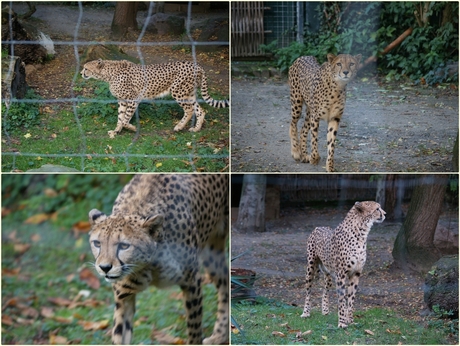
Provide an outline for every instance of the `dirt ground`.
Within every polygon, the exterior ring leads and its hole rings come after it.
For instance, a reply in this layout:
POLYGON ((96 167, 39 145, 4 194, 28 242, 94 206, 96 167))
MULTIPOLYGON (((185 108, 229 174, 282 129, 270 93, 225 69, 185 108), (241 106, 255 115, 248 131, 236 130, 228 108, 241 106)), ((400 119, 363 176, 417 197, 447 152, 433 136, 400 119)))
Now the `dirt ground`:
MULTIPOLYGON (((342 221, 349 208, 348 206, 340 208, 327 208, 319 210, 310 208, 282 209, 280 219, 266 222, 267 231, 262 233, 241 233, 232 228, 231 245, 232 258, 244 253, 244 255, 232 262, 232 268, 241 268, 255 271, 258 278, 254 286, 257 295, 275 299, 294 306, 298 306, 299 317, 302 312, 305 295, 305 250, 307 238, 316 226, 327 226, 334 228, 342 221)), ((401 224, 386 220, 380 224, 374 224, 368 237, 367 250, 367 260, 360 281, 355 306, 356 311, 372 307, 382 307, 389 308, 410 319, 422 319, 426 312, 423 296, 424 277, 400 271, 392 267, 392 249, 401 224)), ((315 280, 312 290, 312 308, 321 311, 321 281, 315 280)), ((458 216, 456 211, 441 216, 442 222, 458 228, 458 216)), ((330 302, 331 311, 337 311, 337 295, 331 289, 330 302)), ((236 220, 232 214, 232 221, 236 220)))
MULTIPOLYGON (((335 170, 341 172, 429 172, 452 171, 452 151, 459 124, 458 91, 449 87, 441 88, 414 86, 401 83, 382 84, 375 78, 365 81, 358 75, 357 79, 350 83, 347 92, 347 102, 338 133, 335 154, 335 170)), ((298 163, 291 157, 289 132, 290 115, 289 87, 286 79, 268 79, 239 77, 232 79, 231 97, 232 101, 231 121, 232 131, 232 172, 325 172, 326 150, 326 123, 321 121, 319 133, 319 152, 321 159, 317 166, 305 163, 298 163)))
MULTIPOLYGON (((83 6, 83 13, 80 25, 76 31, 79 14, 79 6, 60 6, 37 3, 36 12, 26 22, 33 25, 46 34, 50 36, 53 41, 73 41, 75 36, 82 42, 95 41, 101 42, 110 41, 110 28, 113 17, 114 8, 83 6)), ((75 47, 71 45, 55 45, 56 58, 44 64, 35 64, 27 77, 27 82, 37 93, 46 98, 63 98, 72 97, 72 80, 76 70, 81 71, 81 66, 76 65, 75 47)), ((197 51, 196 56, 198 62, 206 71, 210 90, 216 90, 225 95, 229 95, 229 52, 228 47, 219 47, 215 52, 205 53, 197 51)), ((181 46, 161 45, 141 47, 140 50, 146 64, 161 63, 180 60, 192 60, 192 54, 181 46)), ((192 13, 191 22, 191 34, 195 39, 201 33, 200 28, 210 19, 228 17, 228 11, 221 10, 205 13, 192 13)), ((186 41, 186 37, 152 34, 147 32, 141 42, 175 42, 186 41)), ((14 11, 20 14, 26 13, 28 9, 25 2, 20 3, 14 2, 13 7, 14 11)), ((138 47, 134 46, 123 46, 123 51, 129 55, 139 58, 138 47)), ((137 17, 138 25, 143 26, 148 11, 139 11, 137 17)), ((140 31, 128 31, 127 41, 136 42, 140 31)), ((76 47, 80 56, 87 47, 83 45, 76 47)), ((186 13, 173 13, 185 17, 186 13)))

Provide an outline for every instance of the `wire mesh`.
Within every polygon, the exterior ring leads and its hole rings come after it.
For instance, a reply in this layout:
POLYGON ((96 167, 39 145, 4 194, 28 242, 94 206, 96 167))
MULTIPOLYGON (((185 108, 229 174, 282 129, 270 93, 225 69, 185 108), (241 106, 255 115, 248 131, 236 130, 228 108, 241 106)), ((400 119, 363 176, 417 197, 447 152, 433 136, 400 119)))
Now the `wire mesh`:
MULTIPOLYGON (((108 45, 115 45, 121 48, 135 46, 140 63, 144 66, 146 59, 141 48, 155 46, 182 46, 189 47, 191 58, 196 65, 197 61, 196 46, 230 46, 228 41, 199 42, 193 38, 191 30, 191 21, 193 17, 192 2, 188 2, 184 36, 187 40, 173 40, 166 42, 145 42, 144 38, 153 12, 154 3, 150 1, 146 17, 136 41, 90 41, 79 39, 83 20, 85 15, 85 8, 82 2, 78 2, 78 17, 74 28, 73 40, 59 40, 53 41, 55 46, 72 46, 75 62, 75 67, 69 92, 70 97, 35 99, 16 99, 11 96, 11 89, 2 94, 2 116, 3 125, 9 121, 9 109, 13 103, 34 103, 42 106, 57 104, 70 106, 73 117, 73 124, 69 124, 78 128, 81 141, 76 151, 62 153, 61 148, 56 148, 56 152, 27 152, 15 151, 9 147, 14 139, 11 132, 7 130, 6 126, 2 126, 2 144, 10 151, 2 150, 2 171, 19 171, 17 161, 19 157, 29 157, 33 159, 42 160, 46 158, 73 158, 72 166, 80 171, 89 171, 88 160, 95 158, 114 159, 124 161, 124 171, 133 171, 132 164, 133 160, 146 159, 157 161, 164 159, 175 159, 188 162, 188 170, 196 171, 200 169, 196 164, 197 160, 204 159, 228 160, 228 148, 212 154, 200 154, 198 149, 199 131, 187 145, 191 150, 182 154, 175 155, 156 152, 154 147, 151 152, 139 153, 132 152, 133 145, 139 136, 139 132, 142 128, 139 117, 139 109, 137 109, 134 117, 137 122, 137 132, 135 136, 130 132, 125 132, 123 136, 131 136, 132 140, 123 153, 116 153, 98 152, 88 149, 87 142, 87 135, 82 125, 79 108, 82 103, 99 103, 104 104, 117 103, 117 100, 102 100, 77 96, 75 91, 78 87, 79 74, 82 68, 80 48, 103 44, 108 45), (79 164, 74 164, 77 159, 79 164)), ((11 48, 10 56, 12 61, 16 45, 30 45, 41 44, 38 40, 19 41, 13 39, 12 15, 10 11, 9 18, 9 32, 11 36, 6 40, 2 40, 2 47, 8 44, 11 48)), ((154 104, 176 104, 176 101, 156 99, 154 104)), ((13 2, 2 2, 3 6, 8 5, 13 9, 13 2)), ((199 103, 204 103, 204 100, 197 98, 199 103)), ((116 109, 112 117, 117 117, 116 109)), ((228 170, 228 166, 218 170, 228 170)), ((176 136, 181 136, 180 131, 176 136)), ((185 55, 183 60, 187 60, 185 55)))

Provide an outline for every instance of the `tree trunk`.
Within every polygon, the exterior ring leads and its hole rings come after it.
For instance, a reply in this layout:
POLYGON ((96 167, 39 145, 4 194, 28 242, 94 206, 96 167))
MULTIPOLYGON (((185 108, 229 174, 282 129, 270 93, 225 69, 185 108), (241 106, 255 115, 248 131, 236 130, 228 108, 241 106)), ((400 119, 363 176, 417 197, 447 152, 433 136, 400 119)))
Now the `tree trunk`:
POLYGON ((459 132, 457 132, 457 136, 454 144, 453 153, 453 168, 454 172, 458 172, 459 170, 459 132))
POLYGON ((265 232, 265 203, 266 181, 266 175, 260 174, 245 174, 243 180, 242 192, 239 206, 238 217, 235 228, 239 231, 244 232, 265 232))
POLYGON ((136 20, 138 6, 138 2, 116 2, 115 10, 113 20, 111 26, 112 38, 118 40, 122 40, 128 31, 129 28, 137 29, 137 18, 136 20))
POLYGON ((434 246, 433 241, 436 228, 443 204, 445 192, 448 184, 448 175, 424 175, 420 177, 420 183, 414 190, 411 200, 407 216, 397 236, 392 253, 394 260, 394 265, 405 270, 411 270, 420 273, 426 273, 430 268, 441 256, 439 252, 434 246))

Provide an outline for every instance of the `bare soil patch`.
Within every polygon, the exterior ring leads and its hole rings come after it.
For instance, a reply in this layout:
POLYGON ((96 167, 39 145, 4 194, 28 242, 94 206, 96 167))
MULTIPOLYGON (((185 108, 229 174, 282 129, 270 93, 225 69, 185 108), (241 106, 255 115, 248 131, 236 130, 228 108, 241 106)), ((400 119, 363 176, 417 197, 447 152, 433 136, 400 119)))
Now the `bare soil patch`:
MULTIPOLYGON (((415 86, 401 83, 381 84, 377 78, 362 82, 359 78, 348 86, 347 102, 338 133, 335 154, 335 169, 340 172, 452 172, 452 150, 458 131, 458 89, 449 87, 439 88, 415 86)), ((232 137, 232 171, 237 172, 325 172, 326 152, 326 126, 324 122, 320 122, 319 139, 319 152, 321 159, 317 166, 305 163, 298 163, 291 157, 289 132, 290 116, 289 86, 286 79, 242 78, 232 78, 232 111, 231 115, 232 137)))

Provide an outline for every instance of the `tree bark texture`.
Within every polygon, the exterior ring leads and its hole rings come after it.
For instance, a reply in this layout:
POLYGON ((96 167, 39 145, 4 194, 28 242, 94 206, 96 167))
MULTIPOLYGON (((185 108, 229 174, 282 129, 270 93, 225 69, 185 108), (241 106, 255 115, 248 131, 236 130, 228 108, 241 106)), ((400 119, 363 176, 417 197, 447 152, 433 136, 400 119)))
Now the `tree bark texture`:
POLYGON ((448 185, 448 175, 422 175, 420 183, 414 190, 406 218, 396 238, 392 254, 395 261, 394 265, 404 270, 409 270, 421 273, 426 273, 430 268, 441 256, 439 252, 435 247, 433 241, 438 220, 442 210, 445 192, 448 185))
POLYGON ((266 175, 258 174, 245 174, 243 180, 242 192, 239 206, 238 217, 235 228, 241 232, 265 232, 265 205, 266 183, 266 175))
POLYGON ((119 40, 123 39, 127 32, 129 28, 137 29, 137 18, 138 2, 116 2, 115 10, 114 15, 111 26, 112 37, 119 40))
MULTIPOLYGON (((25 65, 19 57, 14 57, 8 56, 2 60, 2 85, 1 83, 2 98, 10 100, 11 98, 15 98, 20 99, 24 98, 27 90, 26 75, 25 69, 25 65)), ((7 101, 8 104, 11 101, 7 101)))

